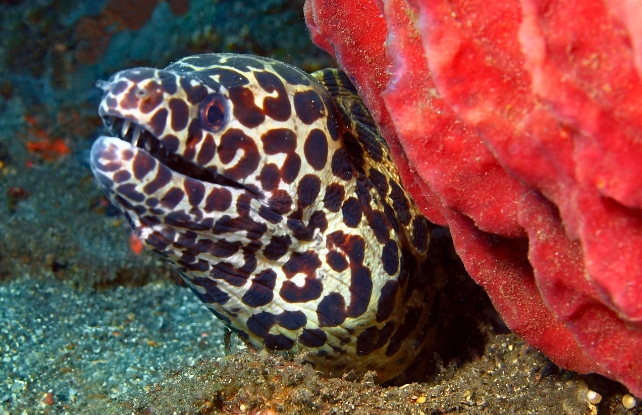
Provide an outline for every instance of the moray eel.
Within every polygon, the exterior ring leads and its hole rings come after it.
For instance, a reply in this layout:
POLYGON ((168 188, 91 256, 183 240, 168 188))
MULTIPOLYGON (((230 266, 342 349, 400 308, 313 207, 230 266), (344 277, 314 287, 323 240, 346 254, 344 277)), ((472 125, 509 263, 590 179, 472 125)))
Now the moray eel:
POLYGON ((164 69, 140 68, 125 70, 96 85, 105 90, 98 111, 110 135, 97 138, 91 150, 90 162, 94 175, 112 203, 122 210, 142 242, 172 263, 197 297, 220 319, 252 348, 303 353, 303 359, 329 375, 360 374, 375 370, 377 382, 389 380, 407 370, 419 353, 425 353, 436 328, 440 283, 424 271, 432 225, 422 216, 402 185, 388 147, 349 79, 341 71, 328 69, 309 74, 287 64, 261 57, 231 54, 205 54, 183 58, 164 69))

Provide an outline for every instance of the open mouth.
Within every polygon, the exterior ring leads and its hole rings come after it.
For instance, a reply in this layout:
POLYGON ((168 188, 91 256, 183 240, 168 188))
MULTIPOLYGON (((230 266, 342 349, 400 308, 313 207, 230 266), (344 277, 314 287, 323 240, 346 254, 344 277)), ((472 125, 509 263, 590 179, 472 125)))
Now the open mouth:
POLYGON ((260 192, 258 190, 230 179, 214 171, 197 165, 172 152, 159 140, 150 132, 139 125, 129 120, 114 116, 104 116, 103 119, 105 124, 111 135, 119 138, 147 152, 165 166, 174 171, 190 178, 222 186, 246 190, 251 193, 258 196, 260 192))

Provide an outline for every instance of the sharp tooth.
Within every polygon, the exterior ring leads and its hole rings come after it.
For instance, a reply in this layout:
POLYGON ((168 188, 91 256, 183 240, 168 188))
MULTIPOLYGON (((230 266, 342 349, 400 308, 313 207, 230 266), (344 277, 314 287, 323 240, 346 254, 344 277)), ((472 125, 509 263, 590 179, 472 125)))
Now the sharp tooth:
POLYGON ((141 127, 135 124, 132 136, 132 143, 134 146, 138 146, 138 141, 140 137, 142 131, 142 127, 141 127))
POLYGON ((126 120, 125 119, 121 128, 121 137, 124 138, 128 132, 132 121, 126 120))

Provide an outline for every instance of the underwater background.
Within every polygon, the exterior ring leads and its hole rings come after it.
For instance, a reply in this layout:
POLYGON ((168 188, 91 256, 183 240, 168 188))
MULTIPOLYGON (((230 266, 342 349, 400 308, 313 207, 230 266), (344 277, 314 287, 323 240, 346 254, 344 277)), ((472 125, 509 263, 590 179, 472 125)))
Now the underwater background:
POLYGON ((242 1, 181 0, 177 1, 136 0, 80 1, 53 0, 49 1, 0 1, 0 413, 69 412, 84 410, 97 413, 120 412, 112 403, 145 389, 164 372, 223 354, 223 327, 189 291, 177 284, 180 279, 161 259, 142 251, 120 211, 109 204, 95 183, 88 164, 88 149, 103 129, 96 110, 102 92, 93 84, 119 70, 137 66, 162 67, 184 56, 212 51, 250 53, 273 57, 312 71, 332 64, 331 58, 311 44, 303 19, 303 1, 267 0, 251 5, 242 1))
POLYGON ((122 69, 139 66, 162 67, 184 56, 207 52, 250 53, 279 59, 310 72, 337 64, 312 44, 303 19, 303 0, 287 1, 161 0, 1 0, 0 5, 0 414, 215 413, 590 413, 583 396, 592 384, 620 392, 619 386, 598 376, 580 376, 557 368, 547 358, 506 330, 483 292, 462 271, 454 283, 461 291, 461 306, 477 317, 469 323, 476 330, 458 345, 448 344, 446 348, 463 347, 465 358, 445 357, 427 384, 379 388, 366 378, 358 382, 322 378, 310 368, 266 354, 246 354, 238 344, 226 345, 223 325, 182 285, 179 276, 159 258, 141 249, 123 215, 104 198, 89 169, 88 154, 92 142, 103 130, 96 109, 102 92, 93 84, 122 69))

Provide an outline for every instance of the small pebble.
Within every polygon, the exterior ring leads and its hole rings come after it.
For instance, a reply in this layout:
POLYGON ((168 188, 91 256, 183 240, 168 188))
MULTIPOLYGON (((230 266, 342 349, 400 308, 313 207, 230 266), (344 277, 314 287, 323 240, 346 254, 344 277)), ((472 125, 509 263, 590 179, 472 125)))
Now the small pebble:
POLYGON ((593 404, 597 404, 601 402, 602 398, 602 396, 597 392, 590 390, 589 389, 586 393, 586 398, 589 403, 593 404))
POLYGON ((53 395, 51 391, 50 391, 46 393, 43 399, 43 403, 47 404, 48 405, 52 405, 54 404, 53 395))
POLYGON ((421 404, 425 403, 427 398, 425 397, 427 396, 421 396, 415 399, 415 403, 417 404, 421 404))
POLYGON ((635 407, 636 405, 636 400, 633 396, 629 394, 625 394, 622 399, 622 402, 623 406, 627 409, 631 409, 635 407))

